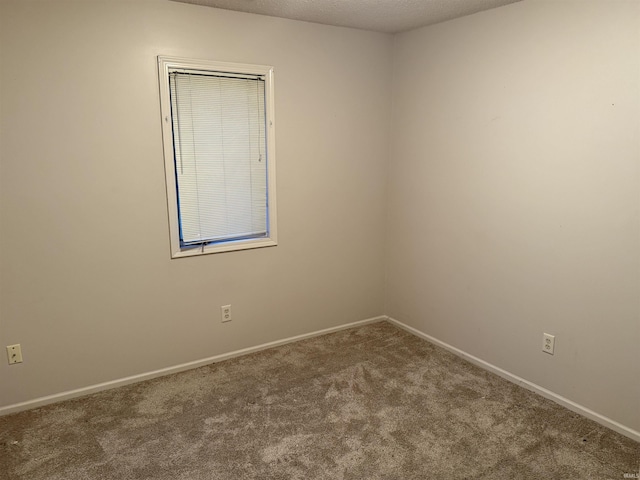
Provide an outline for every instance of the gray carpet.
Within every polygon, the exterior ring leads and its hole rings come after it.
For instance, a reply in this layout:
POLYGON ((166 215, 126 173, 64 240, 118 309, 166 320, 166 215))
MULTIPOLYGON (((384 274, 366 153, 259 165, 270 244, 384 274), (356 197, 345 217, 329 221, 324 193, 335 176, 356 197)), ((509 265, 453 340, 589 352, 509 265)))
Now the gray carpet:
POLYGON ((384 322, 310 339, 197 369, 0 418, 0 479, 22 480, 167 479, 175 480, 254 479, 538 479, 622 479, 640 468, 640 444, 573 413, 537 395, 478 368, 441 349, 384 322))

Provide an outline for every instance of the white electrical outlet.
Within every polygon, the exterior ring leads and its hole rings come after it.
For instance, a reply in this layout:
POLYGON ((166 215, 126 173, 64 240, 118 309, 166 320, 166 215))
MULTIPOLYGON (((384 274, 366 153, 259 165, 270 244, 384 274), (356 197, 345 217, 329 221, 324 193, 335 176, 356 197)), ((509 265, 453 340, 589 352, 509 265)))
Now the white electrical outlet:
POLYGON ((21 349, 21 344, 16 344, 12 345, 6 347, 7 351, 8 359, 8 364, 22 363, 23 361, 21 349))
POLYGON ((232 320, 231 309, 231 305, 224 305, 226 306, 221 306, 221 320, 224 324, 224 322, 228 322, 232 320))
POLYGON ((543 341, 542 350, 546 353, 553 355, 554 353, 555 340, 555 336, 545 333, 543 333, 543 341))

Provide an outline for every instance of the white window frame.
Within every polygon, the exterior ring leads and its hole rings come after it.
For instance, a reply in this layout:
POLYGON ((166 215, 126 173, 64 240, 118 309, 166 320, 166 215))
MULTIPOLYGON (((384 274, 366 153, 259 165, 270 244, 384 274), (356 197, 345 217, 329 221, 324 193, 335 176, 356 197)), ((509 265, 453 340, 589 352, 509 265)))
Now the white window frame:
POLYGON ((210 61, 168 56, 158 56, 158 68, 164 156, 167 199, 169 222, 171 253, 172 258, 176 258, 273 246, 277 246, 276 193, 274 94, 273 67, 269 66, 210 61), (176 176, 176 164, 174 154, 169 79, 169 72, 175 69, 198 70, 210 72, 223 72, 235 74, 260 75, 264 77, 265 83, 266 149, 267 155, 267 236, 253 239, 232 240, 187 247, 181 247, 176 176))

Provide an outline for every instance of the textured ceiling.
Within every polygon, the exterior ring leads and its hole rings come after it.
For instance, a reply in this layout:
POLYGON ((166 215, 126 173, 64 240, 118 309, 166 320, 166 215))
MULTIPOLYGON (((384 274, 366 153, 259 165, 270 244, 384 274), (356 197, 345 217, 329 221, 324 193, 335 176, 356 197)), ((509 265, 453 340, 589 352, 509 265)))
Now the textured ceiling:
POLYGON ((173 0, 179 2, 196 4, 225 9, 293 19, 324 24, 356 28, 391 33, 399 32, 452 19, 485 10, 516 2, 521 0, 173 0))

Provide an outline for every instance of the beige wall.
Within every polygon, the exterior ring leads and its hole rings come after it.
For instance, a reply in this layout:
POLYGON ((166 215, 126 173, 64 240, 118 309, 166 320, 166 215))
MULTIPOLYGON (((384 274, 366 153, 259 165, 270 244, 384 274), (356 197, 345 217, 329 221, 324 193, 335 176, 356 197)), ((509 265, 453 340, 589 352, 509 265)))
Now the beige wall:
POLYGON ((381 231, 389 131, 391 36, 251 15, 162 1, 0 1, 1 125, 0 346, 22 343, 25 363, 9 367, 6 360, 0 361, 0 407, 48 395, 166 367, 383 314, 383 238, 381 231), (156 60, 158 54, 275 66, 279 247, 170 260, 156 60), (220 324, 220 305, 233 304, 233 323, 220 324))
POLYGON ((640 365, 636 349, 640 343, 639 25, 638 2, 545 1, 531 0, 392 37, 386 35, 236 13, 164 1, 0 1, 0 346, 21 342, 26 362, 10 367, 0 360, 0 407, 195 360, 386 313, 441 340, 639 431, 640 365), (155 55, 162 54, 275 66, 276 75, 279 247, 170 261, 155 55), (557 335, 556 356, 540 352, 542 331, 557 335), (233 304, 234 322, 219 323, 219 305, 233 304))
POLYGON ((386 313, 436 338, 630 427, 640 431, 640 249, 639 210, 640 202, 639 3, 635 1, 527 1, 404 34, 395 37, 392 132, 393 144, 390 167, 386 294, 386 313), (556 334, 556 354, 552 357, 541 352, 542 332, 556 334))

